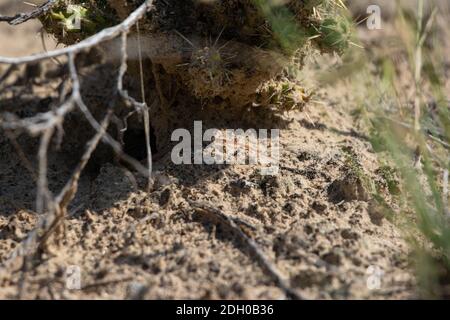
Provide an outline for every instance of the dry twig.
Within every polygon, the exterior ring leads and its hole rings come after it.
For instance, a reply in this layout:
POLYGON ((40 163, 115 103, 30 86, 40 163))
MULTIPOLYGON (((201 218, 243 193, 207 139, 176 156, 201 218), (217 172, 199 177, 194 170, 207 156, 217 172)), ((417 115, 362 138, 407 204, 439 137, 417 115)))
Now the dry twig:
MULTIPOLYGON (((16 58, 0 57, 0 64, 6 64, 10 66, 4 75, 0 76, 0 82, 4 81, 18 65, 34 63, 67 55, 72 89, 69 98, 62 98, 60 105, 52 110, 21 119, 11 113, 0 114, 0 128, 8 132, 26 132, 31 135, 40 137, 41 142, 38 153, 38 162, 37 183, 38 187, 36 205, 38 213, 46 213, 38 222, 35 228, 0 267, 0 272, 8 270, 17 258, 24 257, 22 265, 22 281, 19 285, 23 290, 23 284, 28 268, 29 258, 37 253, 37 248, 46 249, 49 239, 62 224, 67 214, 68 207, 76 195, 80 176, 98 145, 103 140, 124 160, 145 176, 151 177, 151 156, 148 108, 145 102, 139 103, 126 92, 123 87, 123 78, 127 69, 126 41, 127 35, 130 31, 152 6, 154 0, 147 0, 126 19, 118 25, 104 30, 89 38, 77 44, 65 48, 34 55, 16 58), (96 120, 83 100, 80 90, 80 81, 75 64, 76 54, 97 46, 103 42, 113 39, 121 35, 122 43, 122 60, 117 82, 117 95, 109 105, 105 116, 101 123, 96 120), (60 132, 66 116, 77 108, 80 110, 96 133, 87 144, 86 149, 74 171, 62 190, 54 197, 48 188, 47 173, 47 154, 55 132, 60 132), (120 143, 116 141, 107 133, 107 129, 113 117, 113 110, 117 97, 121 97, 130 106, 143 115, 146 128, 147 139, 148 169, 136 160, 123 152, 120 143)), ((28 14, 20 14, 15 17, 9 17, 0 16, 0 21, 6 21, 12 24, 17 24, 36 17, 50 9, 54 1, 50 1, 28 14)))
POLYGON ((11 25, 18 25, 28 21, 29 20, 37 18, 43 15, 49 11, 56 4, 57 0, 48 0, 48 1, 42 4, 35 9, 30 12, 24 13, 19 13, 13 16, 6 16, 0 15, 0 22, 6 22, 11 25))
POLYGON ((248 248, 250 252, 257 260, 260 265, 268 275, 272 278, 275 283, 286 295, 289 299, 298 300, 303 300, 304 297, 292 289, 273 263, 269 260, 253 239, 248 236, 236 223, 233 219, 221 211, 207 204, 191 201, 188 203, 199 213, 208 218, 216 223, 218 222, 234 232, 240 239, 244 245, 248 248))

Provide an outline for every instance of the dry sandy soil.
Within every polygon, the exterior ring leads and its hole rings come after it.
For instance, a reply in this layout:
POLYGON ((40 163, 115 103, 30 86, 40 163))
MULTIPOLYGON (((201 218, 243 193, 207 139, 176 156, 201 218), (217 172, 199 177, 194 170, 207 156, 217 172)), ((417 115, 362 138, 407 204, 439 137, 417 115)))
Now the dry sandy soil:
MULTIPOLYGON (((377 158, 369 142, 350 114, 353 103, 351 89, 344 83, 319 88, 316 101, 303 112, 292 112, 287 115, 288 123, 281 131, 280 174, 273 177, 261 176, 258 169, 250 166, 179 166, 172 164, 169 155, 161 155, 154 165, 158 184, 151 193, 146 193, 142 177, 133 179, 128 172, 115 161, 101 162, 89 168, 81 180, 79 193, 71 207, 64 238, 50 247, 51 251, 32 264, 22 282, 21 259, 11 259, 10 255, 36 224, 39 217, 34 211, 35 184, 12 144, 0 135, 0 298, 16 298, 23 281, 22 298, 59 299, 95 298, 102 299, 144 298, 149 299, 283 299, 287 295, 262 265, 240 236, 208 214, 192 205, 192 201, 206 203, 232 218, 247 237, 253 239, 262 252, 295 292, 307 298, 337 299, 380 298, 404 299, 417 297, 414 279, 408 260, 408 247, 398 229, 383 216, 351 166, 358 166, 365 175, 382 184, 377 158), (66 269, 73 265, 81 267, 81 287, 78 291, 66 287, 66 269), (373 267, 383 271, 380 289, 369 290, 373 267)), ((3 25, 0 29, 0 54, 14 56, 40 51, 40 39, 34 35, 39 27, 35 24, 27 24, 13 34, 3 25)), ((66 132, 67 143, 62 151, 52 150, 48 172, 52 190, 58 191, 77 161, 71 149, 71 132, 66 132)), ((30 106, 37 108, 56 95, 54 83, 49 83, 44 91, 24 92, 19 101, 13 94, 0 103, 1 108, 30 106), (38 101, 26 100, 30 96, 39 97, 38 101)), ((35 166, 36 140, 22 139, 20 143, 35 166)), ((313 79, 318 70, 317 64, 310 61, 305 71, 305 78, 313 79)), ((39 77, 57 67, 49 63, 39 77)), ((2 13, 8 1, 2 0, 0 6, 2 13)), ((96 98, 103 96, 96 90, 96 98)))

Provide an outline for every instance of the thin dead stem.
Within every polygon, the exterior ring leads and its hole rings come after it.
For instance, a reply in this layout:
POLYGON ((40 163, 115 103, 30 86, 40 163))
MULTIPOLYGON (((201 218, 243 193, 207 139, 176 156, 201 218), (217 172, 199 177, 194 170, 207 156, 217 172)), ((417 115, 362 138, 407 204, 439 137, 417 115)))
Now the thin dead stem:
POLYGON ((275 283, 285 294, 287 298, 295 300, 301 300, 306 299, 292 289, 273 263, 268 258, 252 238, 249 237, 237 224, 234 219, 230 217, 221 211, 207 204, 191 201, 188 203, 200 214, 213 221, 213 222, 221 224, 233 231, 247 248, 251 254, 258 262, 267 274, 272 278, 275 283))

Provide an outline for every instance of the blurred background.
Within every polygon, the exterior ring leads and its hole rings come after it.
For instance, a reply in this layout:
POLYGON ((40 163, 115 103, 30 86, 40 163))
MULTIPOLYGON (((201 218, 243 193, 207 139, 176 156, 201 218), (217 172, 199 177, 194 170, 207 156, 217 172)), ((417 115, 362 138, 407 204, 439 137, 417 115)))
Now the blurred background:
MULTIPOLYGON (((31 54, 44 51, 42 40, 43 38, 48 49, 53 49, 56 44, 52 38, 48 36, 41 36, 41 31, 42 27, 40 21, 32 20, 18 26, 11 26, 6 23, 0 23, 0 55, 5 56, 17 56, 31 54)), ((12 0, 0 0, 0 15, 12 16, 20 12, 30 11, 34 9, 34 5, 44 4, 45 0, 32 0, 28 1, 12 0)))

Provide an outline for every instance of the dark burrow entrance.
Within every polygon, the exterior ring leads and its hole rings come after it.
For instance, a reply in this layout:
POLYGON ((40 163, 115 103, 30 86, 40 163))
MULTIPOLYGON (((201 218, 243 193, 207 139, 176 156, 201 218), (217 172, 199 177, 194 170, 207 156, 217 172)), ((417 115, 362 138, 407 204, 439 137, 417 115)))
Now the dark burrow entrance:
MULTIPOLYGON (((123 151, 128 155, 139 161, 143 161, 147 158, 146 141, 146 135, 144 129, 129 129, 124 133, 123 142, 124 142, 123 151)), ((154 158, 158 153, 155 133, 153 128, 150 126, 150 144, 152 152, 154 158)))

